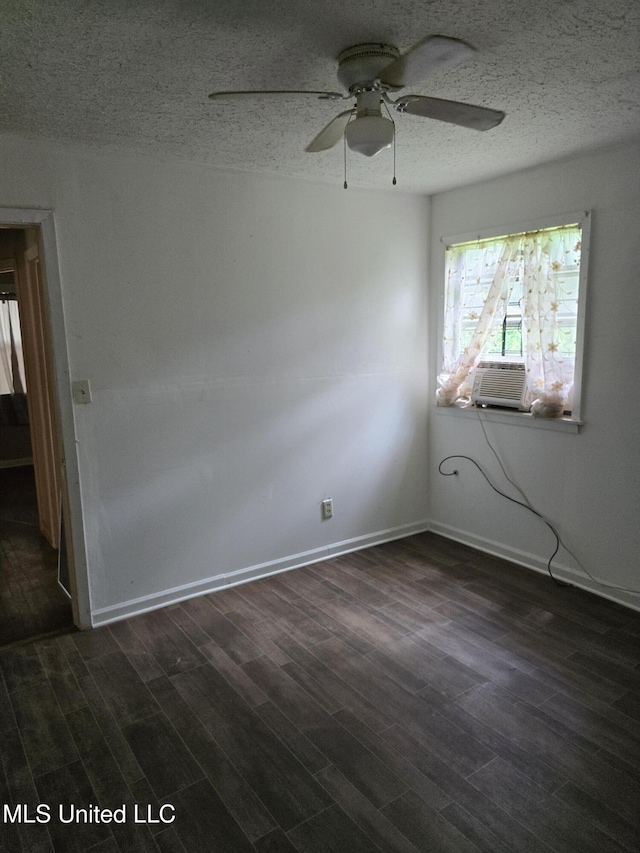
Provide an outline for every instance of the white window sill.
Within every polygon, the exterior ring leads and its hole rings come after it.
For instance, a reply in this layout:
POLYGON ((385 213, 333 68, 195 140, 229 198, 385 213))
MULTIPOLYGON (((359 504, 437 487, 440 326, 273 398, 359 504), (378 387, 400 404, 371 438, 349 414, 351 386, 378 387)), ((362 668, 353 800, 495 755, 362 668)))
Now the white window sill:
POLYGON ((528 412, 514 410, 491 408, 477 408, 472 406, 467 408, 439 406, 433 406, 437 415, 448 417, 458 417, 478 419, 479 417, 488 422, 509 424, 519 426, 524 426, 568 433, 578 433, 583 422, 570 417, 552 418, 545 418, 535 417, 528 412))

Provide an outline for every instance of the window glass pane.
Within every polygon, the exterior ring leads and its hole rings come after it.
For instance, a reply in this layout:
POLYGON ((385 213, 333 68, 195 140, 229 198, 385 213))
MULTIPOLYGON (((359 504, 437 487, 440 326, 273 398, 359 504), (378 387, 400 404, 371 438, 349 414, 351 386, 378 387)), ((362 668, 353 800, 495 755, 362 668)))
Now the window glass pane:
POLYGON ((447 399, 470 393, 474 368, 483 357, 525 362, 530 394, 560 394, 570 407, 576 350, 581 249, 581 227, 576 224, 451 245, 446 250, 445 313, 441 386, 447 399))

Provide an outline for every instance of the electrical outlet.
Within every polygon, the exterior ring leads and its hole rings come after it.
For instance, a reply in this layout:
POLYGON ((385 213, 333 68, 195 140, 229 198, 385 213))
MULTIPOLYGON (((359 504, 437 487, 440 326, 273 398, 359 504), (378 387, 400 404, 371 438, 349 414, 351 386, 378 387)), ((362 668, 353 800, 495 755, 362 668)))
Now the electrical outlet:
POLYGON ((327 520, 333 518, 333 504, 332 499, 327 499, 322 501, 321 505, 322 509, 322 516, 323 520, 327 520))

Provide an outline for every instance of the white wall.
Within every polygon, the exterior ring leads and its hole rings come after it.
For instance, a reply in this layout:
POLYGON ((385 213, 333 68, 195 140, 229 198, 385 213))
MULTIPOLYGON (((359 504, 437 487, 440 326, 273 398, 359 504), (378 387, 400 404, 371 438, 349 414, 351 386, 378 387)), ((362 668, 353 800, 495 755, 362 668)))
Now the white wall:
MULTIPOLYGON (((640 590, 640 393, 640 301, 638 239, 640 232, 640 149, 631 144, 567 160, 437 196, 432 199, 431 286, 431 378, 430 400, 435 389, 437 318, 441 308, 439 293, 444 273, 444 248, 439 238, 500 226, 508 226, 576 210, 592 209, 590 270, 588 291, 582 414, 585 424, 579 435, 490 422, 486 428, 511 477, 522 487, 534 505, 553 522, 568 545, 590 573, 608 583, 640 590)), ((537 568, 544 568, 555 544, 552 536, 534 516, 494 494, 469 462, 458 461, 459 477, 441 477, 437 465, 449 453, 472 455, 510 495, 518 496, 505 481, 474 417, 442 412, 430 403, 430 518, 435 530, 537 568)), ((557 573, 606 595, 640 607, 640 598, 591 583, 564 550, 555 565, 567 567, 557 573)))
POLYGON ((54 209, 71 376, 91 381, 94 402, 74 408, 94 623, 102 621, 224 583, 230 572, 236 579, 308 560, 426 526, 426 304, 428 199, 404 194, 366 192, 325 185, 218 171, 205 167, 55 147, 5 137, 0 143, 0 205, 54 209), (320 500, 333 497, 335 518, 321 522, 320 500))
MULTIPOLYGON (((542 569, 554 543, 537 519, 494 495, 470 465, 455 479, 438 475, 437 464, 448 453, 470 453, 501 483, 501 475, 476 421, 437 412, 431 404, 434 389, 438 292, 444 269, 441 236, 521 222, 578 209, 593 209, 582 431, 578 435, 498 424, 486 426, 508 469, 593 574, 613 584, 639 587, 640 471, 638 444, 638 326, 640 290, 637 285, 638 147, 620 147, 433 197, 429 248, 429 199, 393 192, 375 193, 311 183, 219 171, 204 167, 57 147, 7 137, 0 139, 0 205, 54 209, 71 374, 92 382, 93 403, 74 408, 94 622, 100 622, 187 594, 432 525, 434 529, 542 569), (431 256, 430 348, 428 352, 425 295, 429 252, 431 256), (335 519, 321 522, 319 503, 325 496, 334 498, 335 519)), ((558 563, 574 581, 575 562, 562 551, 558 563)), ((596 586, 595 590, 637 604, 639 598, 596 586)))

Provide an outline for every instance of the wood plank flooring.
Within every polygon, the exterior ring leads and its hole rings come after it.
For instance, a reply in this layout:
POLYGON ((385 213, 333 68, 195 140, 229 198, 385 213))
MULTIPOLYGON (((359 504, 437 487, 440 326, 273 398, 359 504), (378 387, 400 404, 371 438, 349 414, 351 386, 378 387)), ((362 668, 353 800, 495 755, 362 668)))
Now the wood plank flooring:
POLYGON ((73 627, 71 603, 57 583, 58 552, 49 545, 39 530, 34 474, 32 465, 12 468, 0 468, 0 646, 23 641, 39 635, 73 627))
POLYGON ((51 808, 48 823, 0 822, 0 851, 111 853, 141 851, 168 853, 374 853, 466 853, 632 851, 640 849, 640 614, 575 589, 557 588, 549 579, 431 535, 423 534, 192 600, 87 633, 69 634, 0 650, 0 804, 25 805, 33 819, 38 802, 51 808), (125 822, 59 820, 72 809, 124 809, 125 822), (136 823, 133 815, 159 820, 161 806, 174 822, 136 823))

